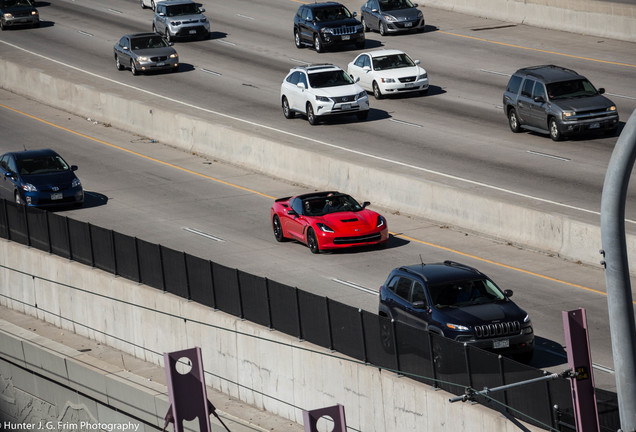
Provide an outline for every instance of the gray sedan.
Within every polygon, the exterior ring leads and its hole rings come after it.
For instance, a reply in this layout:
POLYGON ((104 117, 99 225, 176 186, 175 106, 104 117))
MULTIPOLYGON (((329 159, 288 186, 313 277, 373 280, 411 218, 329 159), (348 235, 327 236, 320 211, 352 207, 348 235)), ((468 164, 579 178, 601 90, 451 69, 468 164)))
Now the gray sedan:
POLYGON ((413 3, 409 0, 368 0, 361 8, 361 21, 366 32, 370 29, 379 31, 382 36, 392 33, 402 32, 414 30, 421 32, 425 30, 425 21, 422 12, 416 8, 418 5, 413 3))
POLYGON ((179 59, 176 50, 172 47, 172 43, 166 41, 160 34, 154 33, 140 33, 125 35, 114 45, 114 57, 117 69, 123 70, 129 67, 133 75, 154 71, 166 70, 176 72, 179 67, 179 59))

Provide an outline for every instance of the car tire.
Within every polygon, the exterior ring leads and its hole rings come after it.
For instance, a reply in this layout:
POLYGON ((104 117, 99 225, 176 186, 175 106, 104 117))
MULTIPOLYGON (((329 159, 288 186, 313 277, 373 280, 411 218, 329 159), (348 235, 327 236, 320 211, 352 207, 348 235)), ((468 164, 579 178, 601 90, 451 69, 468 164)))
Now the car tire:
POLYGON ((283 242, 287 239, 284 237, 284 233, 280 219, 279 219, 278 215, 274 215, 274 216, 272 220, 272 226, 274 234, 274 236, 277 242, 283 242))
POLYGON ((372 85, 373 88, 373 92, 375 99, 382 99, 384 96, 381 91, 376 81, 374 81, 372 85))
POLYGON ((156 6, 154 0, 151 0, 151 8, 154 12, 156 8, 156 6))
POLYGON ((297 28, 294 31, 294 39, 295 45, 298 49, 302 48, 302 44, 300 38, 300 34, 297 28))
POLYGON ((146 9, 146 7, 144 3, 144 0, 140 0, 141 9, 146 9))
POLYGON ((380 22, 379 27, 379 31, 381 36, 386 36, 388 32, 387 31, 386 25, 384 22, 380 22))
POLYGON ((383 348, 385 352, 390 353, 394 353, 395 347, 393 336, 393 331, 390 318, 386 317, 380 317, 380 340, 383 348))
POLYGON ((519 121, 515 108, 511 108, 508 113, 508 122, 510 129, 513 133, 518 133, 521 131, 521 127, 519 121))
POLYGON ((130 65, 132 75, 135 76, 139 74, 139 72, 136 67, 133 60, 131 60, 130 65))
POLYGON ((368 119, 369 111, 370 110, 367 110, 357 113, 357 119, 360 121, 365 121, 368 119))
POLYGON ((308 121, 312 126, 318 124, 318 119, 314 112, 313 107, 310 102, 308 102, 306 108, 306 114, 308 121))
POLYGON ((370 30, 371 29, 367 26, 366 21, 364 17, 361 18, 362 29, 363 27, 363 32, 369 32, 370 30))
POLYGON ((291 119, 295 117, 295 115, 294 111, 290 109, 289 103, 286 97, 283 97, 282 102, 282 106, 284 117, 287 119, 291 119))
POLYGON ((0 31, 5 31, 6 29, 6 27, 3 21, 1 19, 0 22, 0 31))
POLYGON ((432 361, 436 372, 438 373, 442 373, 445 371, 444 366, 444 360, 442 347, 438 343, 433 342, 433 357, 432 361))
POLYGON ((119 70, 120 71, 125 69, 124 65, 122 65, 118 56, 119 55, 115 55, 115 61, 117 70, 119 70))
POLYGON ((324 49, 319 35, 315 33, 314 38, 314 48, 316 51, 316 52, 320 53, 324 52, 324 49))
POLYGON ((165 33, 165 38, 169 43, 174 42, 174 38, 170 33, 167 27, 166 26, 165 33))
POLYGON ((557 142, 562 140, 563 136, 562 135, 559 131, 558 129, 558 125, 555 118, 553 117, 549 119, 548 124, 549 131, 550 137, 553 141, 557 142))
POLYGON ((319 254, 320 250, 317 238, 315 233, 313 229, 309 227, 307 234, 307 244, 310 250, 313 254, 319 254))

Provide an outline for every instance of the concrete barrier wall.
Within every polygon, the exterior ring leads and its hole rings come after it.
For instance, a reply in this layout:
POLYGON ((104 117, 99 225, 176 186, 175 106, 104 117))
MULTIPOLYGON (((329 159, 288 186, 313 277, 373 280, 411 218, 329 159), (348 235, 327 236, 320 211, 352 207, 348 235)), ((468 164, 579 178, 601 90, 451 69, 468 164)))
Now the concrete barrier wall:
POLYGON ((438 8, 515 23, 526 24, 533 26, 627 41, 636 42, 636 3, 615 3, 610 1, 588 0, 420 0, 419 4, 438 8))
MULTIPOLYGON (((536 202, 536 208, 511 196, 489 191, 486 195, 479 186, 467 187, 452 180, 441 180, 413 167, 404 166, 397 168, 373 159, 361 159, 359 155, 336 148, 303 141, 302 137, 282 136, 267 129, 190 107, 175 107, 150 94, 142 100, 143 93, 124 90, 120 93, 99 88, 100 82, 90 82, 90 76, 65 69, 49 73, 4 59, 0 63, 0 80, 3 88, 83 116, 88 117, 143 136, 151 132, 154 138, 187 151, 222 160, 284 179, 321 188, 345 191, 384 207, 514 243, 557 254, 562 257, 598 266, 601 241, 599 224, 590 224, 547 208, 544 203, 536 202)), ((631 235, 627 238, 631 269, 636 266, 636 238, 631 235)))
MULTIPOLYGON (((208 385, 248 404, 302 424, 302 409, 314 409, 339 403, 345 406, 348 426, 356 430, 375 432, 411 430, 508 432, 518 430, 519 426, 495 411, 476 405, 448 402, 448 393, 360 362, 280 333, 156 290, 65 259, 11 242, 2 240, 0 244, 0 304, 38 318, 66 330, 92 339, 158 365, 162 365, 162 353, 200 346, 208 385)), ((16 363, 97 398, 107 394, 109 404, 132 414, 152 424, 158 424, 156 416, 167 412, 164 388, 140 384, 130 392, 124 380, 117 381, 119 371, 104 377, 94 377, 96 367, 88 367, 79 352, 62 348, 47 349, 46 354, 28 354, 36 346, 25 339, 14 341, 0 328, 0 352, 16 363)), ((5 372, 0 365, 0 373, 12 380, 20 374, 13 371, 5 372)), ((541 430, 528 426, 528 431, 541 430)))

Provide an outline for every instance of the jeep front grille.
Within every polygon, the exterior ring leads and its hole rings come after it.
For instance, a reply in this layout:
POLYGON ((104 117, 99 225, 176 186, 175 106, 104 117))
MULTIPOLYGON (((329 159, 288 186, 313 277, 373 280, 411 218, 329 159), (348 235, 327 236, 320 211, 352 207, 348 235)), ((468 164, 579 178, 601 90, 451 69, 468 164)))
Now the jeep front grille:
POLYGON ((342 35, 355 34, 356 32, 356 26, 344 26, 342 27, 338 27, 332 28, 333 34, 336 35, 342 35))
POLYGON ((512 322, 507 322, 477 326, 475 328, 477 338, 488 338, 511 335, 519 334, 521 331, 521 325, 517 320, 512 322))

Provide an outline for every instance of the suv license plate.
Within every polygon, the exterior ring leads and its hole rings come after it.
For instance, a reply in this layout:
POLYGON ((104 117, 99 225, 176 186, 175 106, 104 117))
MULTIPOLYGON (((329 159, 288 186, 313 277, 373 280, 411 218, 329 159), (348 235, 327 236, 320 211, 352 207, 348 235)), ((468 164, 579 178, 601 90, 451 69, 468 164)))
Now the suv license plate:
POLYGON ((350 40, 350 35, 345 35, 341 36, 341 39, 344 40, 350 40))
POLYGON ((59 200, 63 198, 63 193, 51 193, 51 200, 59 200))
POLYGON ((195 34, 198 32, 195 30, 189 30, 189 34, 195 34))
POLYGON ((596 122, 598 123, 593 123, 588 127, 591 129, 595 129, 600 128, 600 123, 596 122))
POLYGON ((508 348, 509 346, 509 340, 507 339, 503 339, 505 340, 497 340, 493 341, 493 348, 496 349, 508 348))
POLYGON ((347 110, 351 109, 351 104, 342 104, 341 107, 342 110, 347 110))

